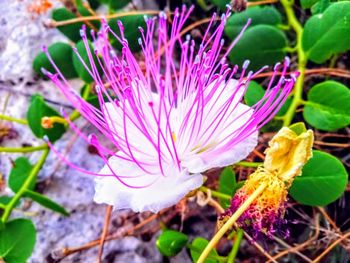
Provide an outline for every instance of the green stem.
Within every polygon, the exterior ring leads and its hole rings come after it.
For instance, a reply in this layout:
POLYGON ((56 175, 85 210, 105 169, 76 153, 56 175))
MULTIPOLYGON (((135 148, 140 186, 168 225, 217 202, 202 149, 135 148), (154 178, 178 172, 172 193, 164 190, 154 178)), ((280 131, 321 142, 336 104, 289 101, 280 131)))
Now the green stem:
MULTIPOLYGON (((212 260, 224 263, 227 262, 227 257, 221 256, 212 255, 208 255, 207 259, 212 260)), ((199 254, 203 251, 199 248, 191 244, 187 244, 186 247, 191 250, 198 253, 199 254)))
POLYGON ((4 115, 0 114, 0 119, 8 121, 15 122, 21 124, 26 125, 28 124, 27 120, 23 119, 20 119, 4 115))
POLYGON ((4 147, 0 147, 0 152, 15 153, 22 153, 38 151, 47 149, 48 147, 47 143, 42 145, 33 147, 22 147, 18 148, 4 147))
POLYGON ((287 17, 289 25, 292 27, 296 34, 297 42, 296 46, 298 57, 298 66, 299 76, 296 82, 294 89, 294 94, 292 102, 287 112, 283 117, 283 122, 284 126, 289 126, 292 121, 298 106, 301 105, 302 98, 303 86, 307 61, 307 56, 302 47, 302 41, 303 27, 299 22, 294 12, 293 7, 294 2, 286 0, 281 0, 281 4, 282 4, 285 10, 287 17))
POLYGON ((297 51, 297 47, 296 46, 292 47, 288 46, 283 49, 284 51, 289 53, 293 53, 297 51))
POLYGON ((31 171, 29 175, 19 190, 11 200, 6 206, 2 215, 1 220, 4 224, 7 221, 13 209, 19 200, 24 194, 28 188, 32 183, 35 179, 40 170, 44 163, 49 153, 49 148, 46 148, 42 153, 42 154, 39 160, 36 164, 31 171))
POLYGON ((211 194, 211 196, 224 199, 229 200, 233 199, 232 198, 231 196, 223 193, 221 193, 217 191, 212 190, 204 186, 202 186, 198 189, 201 191, 206 193, 210 192, 211 194))
POLYGON ((277 27, 282 30, 290 30, 290 25, 282 24, 278 24, 277 27))
POLYGON ((267 187, 267 183, 263 182, 243 203, 235 212, 218 231, 214 236, 209 242, 203 251, 198 260, 197 263, 204 263, 205 259, 206 259, 210 252, 229 229, 235 224, 237 220, 249 207, 260 195, 266 188, 267 187))
POLYGON ((238 252, 243 235, 243 233, 244 233, 242 229, 238 229, 236 232, 235 238, 233 242, 233 246, 230 253, 229 254, 227 259, 227 263, 234 263, 238 252))
POLYGON ((260 162, 250 162, 242 161, 235 164, 235 165, 239 166, 248 167, 255 168, 260 166, 264 163, 260 162))

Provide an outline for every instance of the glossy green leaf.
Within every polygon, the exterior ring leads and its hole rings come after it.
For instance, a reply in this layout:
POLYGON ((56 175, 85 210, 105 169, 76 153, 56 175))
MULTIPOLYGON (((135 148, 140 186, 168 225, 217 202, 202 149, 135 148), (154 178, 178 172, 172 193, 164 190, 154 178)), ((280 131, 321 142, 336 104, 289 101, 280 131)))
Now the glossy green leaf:
MULTIPOLYGON (((208 245, 209 241, 201 237, 197 237, 199 238, 194 239, 192 243, 191 242, 190 251, 191 257, 193 261, 193 262, 197 262, 201 254, 207 245, 208 245)), ((218 258, 219 256, 215 248, 213 249, 212 249, 207 258, 204 262, 207 263, 216 263, 218 262, 218 258)))
MULTIPOLYGON (((83 6, 79 6, 78 5, 77 10, 81 16, 92 16, 93 14, 87 9, 83 6)), ((97 30, 100 28, 101 24, 99 20, 92 20, 88 22, 88 28, 91 29, 93 28, 97 30)), ((87 36, 90 40, 91 39, 90 34, 87 34, 87 36)), ((81 40, 81 37, 80 38, 81 40)))
MULTIPOLYGON (((100 76, 103 72, 99 65, 99 63, 94 53, 94 49, 92 44, 89 40, 88 42, 90 51, 86 50, 83 40, 80 40, 76 45, 77 50, 80 56, 91 72, 91 66, 89 58, 88 52, 90 52, 92 57, 94 58, 94 62, 98 69, 100 76)), ((80 78, 86 82, 86 83, 90 83, 94 80, 90 74, 86 69, 84 65, 76 54, 74 53, 72 58, 73 60, 73 65, 80 78)))
MULTIPOLYGON (((246 91, 244 95, 244 99, 246 103, 248 106, 252 106, 259 102, 263 97, 265 93, 265 89, 255 81, 250 81, 250 82, 246 91)), ((276 116, 283 116, 287 111, 292 101, 292 99, 291 98, 287 98, 287 99, 280 109, 277 113, 276 116)))
MULTIPOLYGON (((117 22, 119 20, 123 23, 124 29, 124 35, 128 42, 128 44, 130 48, 133 52, 136 52, 141 50, 141 48, 138 42, 138 39, 141 38, 141 34, 139 30, 139 26, 145 29, 146 31, 146 24, 144 19, 144 15, 134 15, 132 16, 127 16, 113 19, 109 20, 108 24, 109 24, 110 28, 119 36, 120 36, 120 31, 117 22)), ((119 41, 112 36, 111 37, 111 42, 112 44, 116 49, 121 50, 122 46, 119 41)))
MULTIPOLYGON (((71 79, 78 76, 72 64, 71 58, 72 54, 72 48, 69 44, 58 42, 53 44, 48 47, 48 51, 56 65, 67 79, 71 79)), ((44 76, 41 70, 43 68, 47 70, 52 73, 56 72, 54 68, 44 52, 40 52, 33 61, 33 68, 40 76, 44 76)))
MULTIPOLYGON (((235 173, 232 169, 232 168, 228 166, 229 167, 224 168, 219 177, 219 181, 218 190, 220 192, 228 195, 232 197, 235 193, 237 189, 237 183, 235 173)), ((230 205, 230 200, 224 199, 220 199, 220 202, 223 207, 224 208, 228 208, 230 205)))
POLYGON ((313 156, 303 168, 301 176, 296 177, 290 190, 290 195, 297 201, 302 204, 314 206, 325 206, 337 200, 344 192, 348 181, 348 175, 344 166, 337 158, 327 153, 319 151, 313 151, 313 156))
POLYGON ((329 0, 320 0, 311 7, 311 13, 314 15, 322 13, 333 3, 329 0))
POLYGON ((283 126, 283 120, 272 119, 272 120, 263 126, 260 130, 260 131, 265 133, 270 132, 276 132, 280 130, 283 126))
MULTIPOLYGON (((32 165, 26 157, 18 157, 14 162, 14 166, 11 170, 10 174, 9 175, 8 183, 10 188, 13 192, 18 192, 21 187, 28 177, 33 167, 32 165)), ((35 179, 28 188, 30 189, 34 189, 36 183, 35 179)))
MULTIPOLYGON (((0 196, 0 204, 5 205, 7 205, 12 200, 13 196, 12 196, 2 195, 4 196, 0 196)), ((16 208, 20 203, 20 200, 18 200, 15 205, 16 208)))
POLYGON ((250 8, 244 11, 239 13, 235 13, 230 16, 225 26, 225 33, 229 38, 233 39, 240 33, 242 29, 246 24, 249 18, 251 21, 249 27, 253 27, 255 25, 260 25, 262 24, 275 26, 281 23, 281 15, 277 9, 271 6, 258 6, 250 8))
MULTIPOLYGON (((81 22, 76 22, 78 23, 74 23, 67 25, 57 27, 58 30, 68 38, 74 42, 81 40, 80 31, 81 27, 82 29, 83 23, 81 22)), ((71 19, 77 18, 76 15, 69 11, 68 9, 64 8, 57 8, 59 9, 54 9, 52 13, 52 18, 56 21, 63 21, 71 19)))
POLYGON ((254 105, 264 97, 265 91, 263 87, 261 85, 254 81, 250 81, 246 91, 244 95, 244 99, 245 103, 249 106, 253 106, 254 105))
POLYGON ((226 5, 229 4, 230 4, 230 0, 210 0, 210 2, 214 5, 218 7, 222 10, 226 10, 226 5))
POLYGON ((287 41, 284 33, 280 30, 273 26, 267 25, 257 25, 248 29, 232 50, 229 55, 231 62, 241 66, 245 60, 250 60, 250 65, 248 69, 257 70, 266 65, 272 65, 282 60, 285 56, 285 49, 287 45, 287 41))
MULTIPOLYGON (((89 4, 91 8, 95 10, 100 4, 101 0, 87 0, 88 4, 89 4)), ((85 9, 86 1, 86 0, 75 0, 74 2, 78 9, 82 7, 84 7, 85 9)), ((89 14, 91 15, 90 12, 89 14)))
POLYGON ((28 259, 32 253, 35 244, 36 238, 36 232, 35 228, 33 224, 30 220, 26 219, 16 219, 6 223, 4 227, 0 231, 0 259, 2 259, 7 263, 25 263, 28 259))
POLYGON ((0 196, 0 204, 5 205, 6 205, 11 201, 12 197, 10 196, 2 195, 4 196, 0 196))
POLYGON ((334 3, 321 14, 314 15, 306 22, 303 33, 302 40, 302 46, 310 60, 316 63, 323 63, 335 54, 344 52, 350 49, 350 2, 345 1, 343 2, 334 3))
POLYGON ((349 88, 338 82, 332 81, 326 81, 316 85, 310 89, 307 96, 308 100, 304 109, 303 114, 304 118, 309 124, 318 129, 327 131, 331 131, 345 127, 350 124, 350 92, 349 88))
POLYGON ((25 197, 27 197, 38 203, 43 206, 54 211, 63 215, 68 216, 69 214, 65 209, 65 208, 58 204, 54 201, 50 199, 46 196, 31 190, 26 190, 25 193, 25 197))
POLYGON ((307 9, 310 8, 320 0, 300 0, 301 6, 303 9, 307 9))
POLYGON ((157 239, 156 243, 157 247, 161 254, 162 254, 169 257, 174 256, 180 252, 186 245, 188 241, 188 236, 180 232, 172 230, 165 230, 157 239))
POLYGON ((116 10, 120 9, 124 7, 132 1, 130 0, 109 0, 109 4, 108 2, 110 8, 116 10))
POLYGON ((48 129, 43 128, 41 124, 41 119, 46 116, 48 117, 55 116, 59 116, 58 112, 47 105, 44 100, 42 96, 38 95, 34 95, 32 98, 27 114, 27 118, 29 126, 36 137, 42 138, 46 135, 52 143, 60 138, 64 133, 66 129, 64 125, 56 123, 55 122, 52 128, 48 129))
POLYGON ((96 9, 100 6, 100 1, 98 0, 88 0, 90 7, 95 10, 96 9))
MULTIPOLYGON (((73 42, 77 42, 81 39, 80 30, 84 24, 83 22, 75 22, 77 23, 73 23, 66 25, 57 27, 58 30, 73 42)), ((57 8, 59 9, 54 9, 52 13, 52 18, 56 21, 64 21, 72 19, 77 18, 77 16, 66 8, 57 8)), ((82 16, 89 16, 93 15, 81 4, 78 4, 77 8, 77 12, 82 16)), ((96 20, 95 20, 87 22, 88 28, 90 24, 90 26, 95 27, 95 29, 99 29, 100 25, 100 21, 96 20)), ((90 34, 86 34, 89 39, 92 39, 90 34)))

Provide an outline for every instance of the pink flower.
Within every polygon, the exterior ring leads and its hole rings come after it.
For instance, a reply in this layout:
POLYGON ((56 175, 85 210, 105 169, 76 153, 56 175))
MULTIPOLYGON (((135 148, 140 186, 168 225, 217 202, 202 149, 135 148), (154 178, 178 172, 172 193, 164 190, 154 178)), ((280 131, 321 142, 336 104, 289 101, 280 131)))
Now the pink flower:
POLYGON ((288 79, 284 78, 288 65, 288 59, 281 65, 276 65, 264 98, 253 107, 249 107, 241 103, 249 81, 266 68, 255 73, 246 71, 249 62, 244 63, 240 76, 237 80, 238 66, 231 68, 226 62, 226 57, 245 29, 230 46, 222 57, 220 56, 224 43, 222 36, 229 11, 222 16, 218 26, 213 27, 217 16, 213 16, 200 44, 196 45, 189 35, 183 40, 179 33, 193 8, 180 10, 175 10, 172 25, 168 24, 165 13, 161 12, 158 18, 146 18, 147 31, 140 28, 142 36, 139 42, 142 47, 145 70, 140 67, 140 63, 131 52, 123 35, 124 29, 122 23, 118 23, 121 38, 111 31, 106 22, 102 22, 102 28, 98 35, 98 44, 95 51, 90 50, 84 29, 81 36, 85 43, 90 59, 90 65, 86 66, 94 80, 100 104, 99 109, 84 101, 70 86, 56 66, 57 73, 47 75, 90 123, 94 125, 119 151, 111 150, 100 144, 96 135, 85 136, 71 123, 74 129, 91 144, 96 147, 105 164, 96 180, 95 202, 111 204, 118 209, 129 208, 135 211, 143 211, 147 210, 155 212, 175 204, 183 198, 188 192, 201 186, 203 182, 202 173, 209 169, 233 164, 243 159, 253 150, 257 143, 258 130, 274 116, 284 102, 294 85, 294 78, 288 79), (108 39, 108 34, 112 34, 124 47, 119 55, 115 53, 108 39), (277 70, 282 70, 282 77, 276 80, 277 70), (93 52, 98 55, 98 66, 93 59, 93 52), (103 71, 103 78, 99 73, 97 67, 101 67, 103 71), (156 38, 157 44, 153 45, 156 38))

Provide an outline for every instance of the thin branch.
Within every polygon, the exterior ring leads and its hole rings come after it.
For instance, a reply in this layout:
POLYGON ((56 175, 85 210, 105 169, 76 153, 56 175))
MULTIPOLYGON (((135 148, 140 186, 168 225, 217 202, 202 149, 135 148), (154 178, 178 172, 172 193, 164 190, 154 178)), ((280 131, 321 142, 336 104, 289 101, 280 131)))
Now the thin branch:
POLYGON ((122 13, 117 13, 109 15, 92 16, 88 16, 80 17, 75 18, 62 21, 57 21, 53 20, 47 25, 53 27, 57 27, 76 23, 81 22, 91 21, 98 20, 116 18, 131 16, 136 15, 154 15, 159 14, 159 11, 151 10, 144 10, 142 11, 133 11, 122 13))
POLYGON ((347 232, 347 233, 340 238, 338 239, 333 243, 323 252, 315 259, 311 262, 314 263, 320 262, 321 259, 330 252, 333 248, 344 240, 350 237, 350 231, 347 232))
POLYGON ((103 229, 100 240, 100 244, 97 261, 99 263, 103 262, 102 261, 103 250, 105 241, 108 234, 108 230, 110 222, 111 215, 112 209, 113 211, 113 206, 109 205, 108 204, 106 211, 105 220, 103 229))

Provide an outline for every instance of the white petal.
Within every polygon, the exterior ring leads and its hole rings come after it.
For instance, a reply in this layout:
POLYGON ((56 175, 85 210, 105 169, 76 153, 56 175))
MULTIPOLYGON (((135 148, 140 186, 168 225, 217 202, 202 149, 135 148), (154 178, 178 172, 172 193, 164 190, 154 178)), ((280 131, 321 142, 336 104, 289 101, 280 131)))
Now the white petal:
MULTIPOLYGON (((190 175, 187 171, 183 170, 179 173, 177 168, 173 167, 169 167, 165 170, 166 176, 158 175, 145 175, 143 173, 137 166, 125 161, 119 159, 117 160, 113 160, 115 166, 123 167, 121 172, 119 169, 119 173, 125 175, 144 175, 139 178, 131 178, 125 179, 125 183, 141 185, 156 180, 153 184, 147 187, 137 189, 128 187, 124 185, 114 177, 109 177, 103 176, 95 179, 95 194, 94 201, 97 203, 103 203, 112 205, 117 209, 130 209, 136 212, 151 211, 155 213, 160 211, 160 210, 176 204, 191 191, 199 187, 203 184, 203 178, 201 174, 196 174, 190 175)), ((99 172, 103 174, 111 173, 107 165, 99 172)))
MULTIPOLYGON (((230 148, 224 151, 220 150, 231 140, 237 136, 237 131, 247 123, 253 114, 253 110, 246 105, 239 103, 244 91, 244 86, 237 90, 237 82, 231 79, 227 85, 221 84, 218 89, 217 93, 206 107, 205 112, 205 117, 203 121, 203 133, 197 141, 192 139, 197 144, 191 149, 181 155, 181 165, 187 168, 190 173, 200 173, 212 168, 228 166, 240 161, 248 156, 250 152, 254 149, 257 144, 257 131, 242 141, 239 141, 230 148), (216 119, 217 114, 233 94, 235 94, 232 102, 227 112, 221 120, 219 126, 214 126, 213 123, 216 119), (206 132, 207 127, 216 127, 215 132, 206 132), (213 153, 220 152, 217 154, 213 153)), ((182 145, 182 148, 190 148, 186 145, 182 145)), ((188 137, 190 135, 184 135, 188 137)))
POLYGON ((212 168, 223 167, 234 164, 244 159, 253 151, 257 144, 258 140, 257 141, 258 133, 257 131, 250 136, 241 142, 236 145, 231 149, 222 153, 214 158, 213 157, 209 157, 204 154, 200 155, 196 155, 186 161, 182 162, 182 165, 187 168, 189 172, 194 173, 200 173, 208 170, 212 168))

